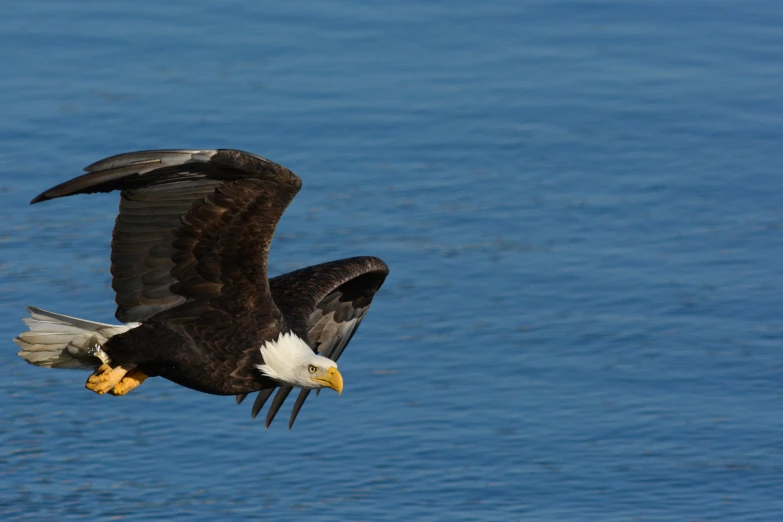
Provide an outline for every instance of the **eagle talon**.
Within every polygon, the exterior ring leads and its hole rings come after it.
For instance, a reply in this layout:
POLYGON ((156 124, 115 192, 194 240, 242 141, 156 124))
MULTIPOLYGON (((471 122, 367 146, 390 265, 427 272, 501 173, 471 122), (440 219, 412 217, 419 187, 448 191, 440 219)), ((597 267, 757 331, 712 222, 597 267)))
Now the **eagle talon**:
POLYGON ((138 370, 131 370, 122 379, 110 392, 112 395, 117 396, 125 395, 130 391, 134 389, 144 382, 148 377, 148 375, 138 370))
POLYGON ((119 384, 128 371, 121 367, 112 368, 107 364, 103 364, 90 376, 85 384, 86 388, 98 394, 104 394, 110 391, 118 384, 119 384))

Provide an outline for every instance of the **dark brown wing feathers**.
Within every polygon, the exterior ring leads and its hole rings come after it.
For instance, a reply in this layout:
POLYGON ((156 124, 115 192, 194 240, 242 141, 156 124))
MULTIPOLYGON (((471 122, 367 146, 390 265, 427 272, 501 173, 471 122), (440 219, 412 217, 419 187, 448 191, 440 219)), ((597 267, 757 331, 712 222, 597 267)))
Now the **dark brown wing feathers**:
MULTIPOLYGON (((111 269, 118 307, 116 315, 120 321, 144 321, 156 315, 156 320, 188 319, 210 317, 214 320, 256 307, 274 306, 269 295, 266 267, 270 243, 278 220, 301 186, 301 180, 287 168, 255 155, 233 150, 165 150, 139 152, 114 156, 88 166, 86 174, 49 189, 34 199, 32 203, 75 194, 121 190, 120 210, 113 233, 111 269)), ((268 322, 276 318, 260 318, 268 322)))
POLYGON ((227 181, 251 177, 267 179, 283 184, 290 184, 301 188, 301 180, 288 169, 269 160, 250 153, 228 149, 215 150, 161 150, 143 151, 117 155, 94 163, 84 169, 87 173, 46 190, 30 202, 34 203, 76 194, 129 190, 180 181, 192 181, 208 178, 223 181, 227 181))
MULTIPOLYGON (((355 257, 312 266, 270 279, 270 288, 275 302, 290 323, 305 321, 310 346, 322 355, 336 361, 340 356, 351 339, 368 310, 373 298, 388 274, 388 267, 380 259, 372 257, 355 257)), ((267 427, 291 390, 284 386, 280 389, 267 415, 267 427)), ((288 423, 290 428, 309 393, 307 389, 301 389, 288 423)))
POLYGON ((388 267, 380 259, 372 257, 355 257, 316 265, 291 272, 274 278, 269 281, 274 301, 290 321, 302 325, 310 333, 312 313, 320 311, 330 313, 320 307, 329 307, 332 302, 336 313, 338 308, 342 308, 338 303, 351 303, 339 312, 340 319, 356 312, 351 310, 366 308, 388 273, 388 267), (337 294, 331 295, 335 290, 337 294))

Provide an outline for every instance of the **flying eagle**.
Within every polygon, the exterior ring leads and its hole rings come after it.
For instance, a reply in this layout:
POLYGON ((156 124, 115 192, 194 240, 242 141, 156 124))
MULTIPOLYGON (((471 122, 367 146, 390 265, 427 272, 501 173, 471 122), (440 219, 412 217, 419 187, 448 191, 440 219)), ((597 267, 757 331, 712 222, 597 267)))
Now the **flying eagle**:
POLYGON ((47 190, 32 200, 32 204, 69 195, 121 190, 120 203, 111 241, 111 272, 117 310, 115 316, 123 325, 111 325, 78 319, 29 307, 30 317, 24 319, 29 329, 14 340, 23 350, 17 354, 30 363, 43 367, 94 369, 85 386, 97 394, 124 395, 150 377, 159 376, 197 391, 219 395, 236 395, 238 405, 250 392, 259 392, 251 413, 255 417, 274 390, 278 390, 266 417, 267 428, 294 386, 301 389, 290 418, 289 429, 310 391, 331 388, 341 394, 344 384, 336 363, 367 312, 373 298, 389 273, 386 264, 376 257, 354 257, 312 266, 268 279, 267 260, 274 230, 281 216, 302 185, 299 177, 283 166, 248 152, 224 150, 158 150, 115 155, 86 167, 85 174, 47 190))

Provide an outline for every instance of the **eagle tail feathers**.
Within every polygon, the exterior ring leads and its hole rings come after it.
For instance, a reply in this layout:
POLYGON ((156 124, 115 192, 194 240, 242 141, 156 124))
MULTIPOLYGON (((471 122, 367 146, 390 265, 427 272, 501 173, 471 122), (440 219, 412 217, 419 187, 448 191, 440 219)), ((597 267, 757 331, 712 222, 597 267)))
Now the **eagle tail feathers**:
POLYGON ((18 335, 13 341, 22 349, 18 355, 29 363, 39 366, 53 368, 79 369, 94 370, 101 364, 101 360, 93 354, 95 345, 103 345, 110 337, 127 331, 139 325, 139 323, 130 323, 123 325, 113 325, 85 320, 46 311, 33 307, 26 307, 31 315, 23 319, 29 330, 18 335))

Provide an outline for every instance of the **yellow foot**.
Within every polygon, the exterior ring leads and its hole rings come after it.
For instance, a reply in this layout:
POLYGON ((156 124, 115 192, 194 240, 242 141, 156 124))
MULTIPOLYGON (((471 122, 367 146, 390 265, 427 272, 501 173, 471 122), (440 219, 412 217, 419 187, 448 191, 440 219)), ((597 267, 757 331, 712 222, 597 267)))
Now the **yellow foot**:
POLYGON ((111 394, 118 396, 126 394, 133 389, 137 387, 147 379, 149 375, 137 370, 132 370, 126 374, 118 384, 114 386, 111 394))
POLYGON ((126 374, 127 370, 121 367, 112 368, 107 364, 102 364, 88 379, 85 385, 86 388, 98 394, 105 394, 116 386, 126 374))

